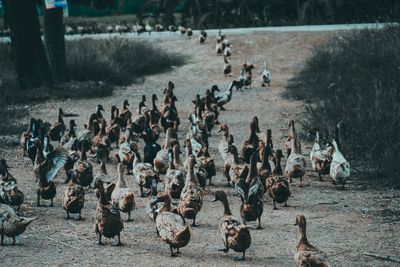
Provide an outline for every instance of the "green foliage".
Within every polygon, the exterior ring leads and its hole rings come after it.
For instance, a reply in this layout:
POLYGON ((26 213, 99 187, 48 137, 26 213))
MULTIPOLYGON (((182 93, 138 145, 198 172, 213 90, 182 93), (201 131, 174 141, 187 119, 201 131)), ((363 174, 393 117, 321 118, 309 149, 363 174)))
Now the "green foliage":
POLYGON ((371 174, 396 180, 400 183, 400 169, 396 167, 400 159, 400 26, 391 26, 380 30, 365 30, 355 31, 332 39, 326 44, 316 49, 303 68, 289 83, 287 87, 287 95, 291 97, 304 100, 308 103, 307 110, 309 118, 308 123, 309 127, 317 127, 323 132, 327 132, 340 121, 344 122, 345 130, 342 136, 346 156, 352 158, 354 162, 362 165, 371 174))

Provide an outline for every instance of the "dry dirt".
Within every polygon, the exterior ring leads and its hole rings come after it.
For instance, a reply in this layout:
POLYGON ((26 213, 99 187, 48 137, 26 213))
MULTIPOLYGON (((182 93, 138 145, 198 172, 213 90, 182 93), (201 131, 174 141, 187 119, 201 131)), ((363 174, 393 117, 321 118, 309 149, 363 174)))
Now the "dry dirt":
MULTIPOLYGON (((19 186, 27 196, 22 208, 23 215, 38 217, 21 237, 20 245, 0 247, 0 266, 93 266, 128 265, 143 266, 164 265, 175 266, 294 266, 293 258, 298 237, 297 229, 293 226, 296 214, 303 213, 308 221, 308 235, 310 242, 328 254, 334 266, 391 266, 395 263, 364 257, 363 252, 372 252, 384 255, 398 255, 400 250, 400 239, 399 208, 400 192, 389 189, 371 189, 356 179, 352 179, 344 190, 337 190, 326 176, 321 183, 310 170, 305 179, 307 186, 299 189, 297 180, 291 187, 292 195, 289 201, 290 207, 272 211, 272 200, 265 195, 265 205, 262 223, 265 229, 256 231, 254 223, 250 223, 252 239, 246 262, 233 262, 234 252, 225 253, 216 251, 222 246, 218 226, 223 206, 211 202, 213 190, 226 189, 234 216, 239 216, 240 199, 234 195, 233 189, 224 187, 225 181, 222 176, 222 161, 217 149, 220 138, 216 133, 211 139, 211 152, 217 162, 217 175, 213 180, 214 186, 206 188, 203 209, 198 216, 199 227, 192 229, 192 239, 179 258, 170 258, 168 246, 157 237, 154 226, 145 213, 147 199, 137 198, 138 209, 133 213, 134 222, 125 223, 122 239, 124 246, 116 248, 109 239, 106 246, 98 246, 94 229, 93 216, 96 200, 92 189, 88 191, 83 212, 84 221, 65 220, 66 215, 61 206, 61 196, 65 186, 62 182, 65 174, 61 173, 56 179, 58 188, 54 208, 36 207, 36 195, 32 167, 27 159, 21 157, 19 149, 2 150, 0 156, 6 158, 12 167, 11 172, 18 180, 19 186)), ((239 65, 248 60, 255 65, 255 81, 252 89, 241 92, 234 92, 232 100, 220 116, 220 121, 229 125, 239 147, 249 134, 249 123, 254 114, 259 117, 261 130, 272 129, 275 147, 282 149, 289 119, 299 119, 304 109, 304 103, 296 101, 289 101, 281 97, 286 82, 304 62, 314 46, 324 42, 330 35, 338 33, 261 33, 238 36, 232 36, 234 77, 239 74, 239 65), (270 88, 260 88, 260 75, 264 59, 268 60, 273 80, 270 88)), ((188 128, 186 117, 192 106, 191 100, 198 93, 202 94, 215 83, 224 89, 232 79, 222 76, 223 59, 215 56, 213 39, 201 47, 195 37, 191 40, 182 38, 173 40, 156 40, 161 47, 187 55, 188 63, 167 73, 147 77, 142 83, 133 85, 126 89, 116 91, 112 97, 102 99, 53 101, 33 106, 29 115, 53 122, 57 120, 57 111, 60 106, 66 111, 81 114, 77 121, 79 130, 100 102, 108 110, 114 104, 121 105, 126 98, 136 106, 141 95, 156 93, 160 96, 165 85, 170 80, 176 84, 177 106, 183 122, 180 136, 184 136, 188 128)), ((308 156, 311 143, 303 140, 304 155, 308 156)), ((109 171, 115 174, 115 165, 108 165, 109 171)), ((138 189, 129 176, 129 181, 138 193, 138 189)), ((94 163, 96 172, 100 168, 94 163)))

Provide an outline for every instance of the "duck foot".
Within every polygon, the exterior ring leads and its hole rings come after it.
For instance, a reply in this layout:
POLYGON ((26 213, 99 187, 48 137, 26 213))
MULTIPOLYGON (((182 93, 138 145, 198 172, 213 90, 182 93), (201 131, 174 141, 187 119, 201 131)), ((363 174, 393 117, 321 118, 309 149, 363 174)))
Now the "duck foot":
POLYGON ((276 207, 273 207, 273 210, 280 210, 276 207))
POLYGON ((229 250, 229 248, 225 248, 223 249, 218 249, 218 251, 221 251, 227 253, 229 250))
POLYGON ((234 260, 237 261, 245 261, 245 252, 244 250, 242 257, 235 257, 234 260))

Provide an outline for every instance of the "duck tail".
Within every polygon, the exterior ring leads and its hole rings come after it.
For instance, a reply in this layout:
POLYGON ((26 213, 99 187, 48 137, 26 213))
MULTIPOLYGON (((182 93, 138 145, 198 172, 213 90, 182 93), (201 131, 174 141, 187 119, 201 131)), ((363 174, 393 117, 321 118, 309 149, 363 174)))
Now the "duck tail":
POLYGON ((37 219, 37 217, 29 218, 21 217, 22 220, 20 221, 22 225, 26 228, 30 223, 37 219))

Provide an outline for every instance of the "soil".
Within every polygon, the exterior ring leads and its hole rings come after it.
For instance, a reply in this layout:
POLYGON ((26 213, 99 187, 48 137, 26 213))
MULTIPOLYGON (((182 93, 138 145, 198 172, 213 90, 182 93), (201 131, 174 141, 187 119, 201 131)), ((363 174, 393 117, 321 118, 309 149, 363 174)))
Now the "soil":
MULTIPOLYGON (((231 251, 226 254, 217 250, 223 246, 218 227, 222 212, 222 205, 211 202, 213 192, 221 189, 226 191, 234 215, 239 216, 240 199, 235 194, 233 188, 225 187, 226 182, 222 175, 222 160, 217 148, 220 140, 219 134, 214 131, 210 141, 210 152, 217 163, 217 174, 211 187, 206 187, 203 207, 196 221, 200 227, 191 228, 192 238, 187 247, 181 249, 181 257, 171 258, 167 244, 161 241, 155 232, 155 227, 145 212, 148 199, 139 197, 139 190, 132 177, 127 178, 136 192, 137 210, 132 213, 133 222, 126 222, 122 237, 123 247, 112 246, 116 240, 106 240, 106 246, 98 246, 93 217, 96 205, 96 198, 93 190, 89 189, 86 195, 82 221, 66 220, 66 213, 61 207, 61 197, 65 187, 64 181, 65 175, 61 170, 56 180, 57 194, 53 207, 36 207, 35 181, 30 161, 22 157, 19 148, 2 150, 0 156, 6 158, 11 167, 10 172, 17 178, 19 188, 25 193, 26 199, 21 209, 25 217, 38 217, 21 236, 18 245, 0 247, 1 266, 108 266, 112 265, 133 266, 293 266, 295 249, 299 234, 294 224, 296 214, 304 214, 307 219, 309 241, 327 254, 333 266, 395 266, 393 262, 385 261, 363 256, 364 251, 385 255, 399 256, 400 246, 400 192, 375 185, 366 186, 355 176, 342 191, 333 185, 326 175, 321 182, 309 168, 305 178, 306 187, 298 187, 299 181, 295 180, 291 186, 292 196, 289 200, 289 207, 278 206, 280 210, 273 210, 271 199, 265 194, 262 220, 263 230, 256 230, 256 223, 250 223, 252 242, 245 262, 237 262, 232 259, 239 254, 231 251)), ((29 115, 52 122, 57 121, 57 111, 60 106, 66 111, 80 114, 76 121, 80 130, 98 103, 108 110, 114 105, 122 106, 123 99, 128 99, 135 111, 143 93, 150 99, 152 93, 158 94, 160 99, 164 88, 169 80, 175 83, 175 93, 178 98, 177 107, 181 116, 180 136, 184 137, 188 129, 187 114, 192 108, 191 100, 198 94, 204 94, 205 90, 215 84, 225 89, 229 82, 239 74, 241 64, 247 61, 255 64, 253 88, 242 91, 234 91, 232 100, 221 113, 220 121, 228 124, 235 139, 235 143, 240 147, 249 134, 249 124, 253 116, 259 116, 261 131, 272 129, 275 148, 283 148, 287 131, 287 126, 290 119, 298 121, 304 116, 304 102, 283 99, 281 95, 287 82, 300 68, 312 51, 313 47, 326 41, 329 37, 341 33, 335 32, 274 33, 255 33, 228 37, 233 45, 233 54, 231 62, 234 67, 233 77, 224 77, 222 70, 224 60, 214 54, 214 38, 208 40, 205 46, 199 45, 197 39, 184 37, 172 40, 156 40, 160 47, 185 55, 188 59, 188 64, 165 73, 146 77, 141 83, 116 91, 112 97, 76 100, 52 101, 32 106, 29 115), (272 74, 271 87, 261 88, 260 74, 266 59, 272 74)), ((307 158, 312 144, 309 140, 302 140, 303 153, 307 158)), ((115 164, 108 164, 109 173, 116 174, 115 164)), ((98 163, 94 163, 96 173, 99 169, 98 163)), ((6 239, 8 245, 12 239, 6 239)))

